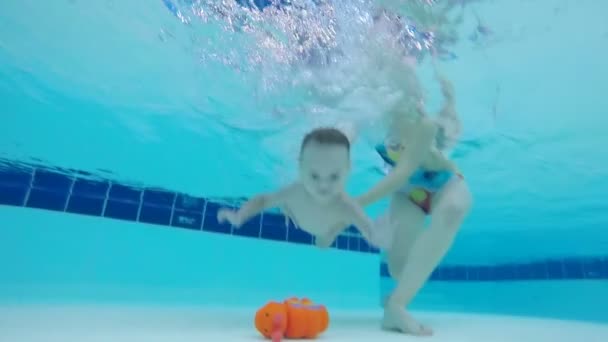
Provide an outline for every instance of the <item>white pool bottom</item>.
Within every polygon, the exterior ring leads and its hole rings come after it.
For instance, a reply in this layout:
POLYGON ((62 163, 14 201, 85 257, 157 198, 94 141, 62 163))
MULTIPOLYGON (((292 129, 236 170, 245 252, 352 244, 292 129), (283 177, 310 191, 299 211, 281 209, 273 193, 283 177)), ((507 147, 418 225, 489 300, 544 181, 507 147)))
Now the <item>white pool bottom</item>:
MULTIPOLYGON (((30 342, 34 341, 57 342, 109 341, 114 342, 194 341, 198 342, 262 341, 253 326, 252 319, 255 310, 234 310, 216 309, 103 306, 46 306, 8 307, 0 307, 0 342, 30 342)), ((435 329, 435 336, 422 340, 460 342, 497 342, 501 341, 536 342, 608 341, 608 325, 579 322, 482 315, 435 313, 416 313, 421 320, 435 329)), ((325 341, 412 341, 420 338, 382 331, 377 328, 381 311, 355 312, 335 312, 331 313, 330 329, 319 339, 325 341)))

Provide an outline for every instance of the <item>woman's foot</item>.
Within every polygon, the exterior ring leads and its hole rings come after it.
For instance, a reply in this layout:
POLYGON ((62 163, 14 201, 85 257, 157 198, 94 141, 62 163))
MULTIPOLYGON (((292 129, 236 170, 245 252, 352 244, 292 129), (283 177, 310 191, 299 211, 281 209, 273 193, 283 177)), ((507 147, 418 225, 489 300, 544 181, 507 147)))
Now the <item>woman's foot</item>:
POLYGON ((387 303, 385 307, 382 328, 386 330, 395 331, 418 336, 430 336, 434 333, 431 329, 417 322, 404 308, 391 304, 387 303))

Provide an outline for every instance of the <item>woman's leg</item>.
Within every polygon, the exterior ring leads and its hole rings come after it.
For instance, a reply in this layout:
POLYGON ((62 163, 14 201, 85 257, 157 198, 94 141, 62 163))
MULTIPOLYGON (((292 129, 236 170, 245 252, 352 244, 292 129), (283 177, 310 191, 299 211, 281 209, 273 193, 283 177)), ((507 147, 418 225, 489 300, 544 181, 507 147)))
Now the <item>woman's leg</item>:
MULTIPOLYGON (((382 233, 385 234, 382 238, 383 243, 386 254, 386 260, 390 276, 397 281, 404 266, 411 248, 419 233, 421 233, 424 226, 425 215, 422 210, 411 201, 408 196, 402 193, 396 193, 392 197, 387 215, 380 219, 386 222, 375 221, 382 226, 382 233), (393 233, 397 230, 401 232, 398 234, 393 233)), ((382 299, 382 306, 384 307, 390 296, 388 295, 382 299)))
POLYGON ((425 213, 416 205, 412 202, 406 194, 398 193, 392 196, 390 204, 389 215, 392 225, 392 239, 390 247, 387 251, 387 263, 391 277, 397 282, 397 286, 384 304, 385 309, 382 327, 388 330, 397 330, 402 332, 420 335, 428 335, 432 331, 418 324, 405 310, 405 305, 395 309, 392 298, 396 295, 396 291, 400 288, 402 281, 402 274, 413 247, 419 236, 423 233, 424 227, 425 213))
MULTIPOLYGON (((385 309, 384 327, 392 329, 396 329, 406 333, 421 335, 429 335, 432 331, 420 325, 406 312, 405 308, 411 301, 450 247, 457 232, 470 209, 472 201, 471 195, 464 180, 456 179, 447 184, 434 198, 430 224, 429 228, 419 233, 404 261, 402 270, 398 272, 397 285, 386 304, 385 309)), ((405 241, 406 237, 398 236, 404 232, 396 229, 394 233, 395 244, 398 240, 405 241)), ((399 248, 394 244, 393 249, 399 248)), ((403 226, 409 222, 403 222, 403 226)))
POLYGON ((392 234, 390 246, 387 252, 387 261, 389 272, 392 278, 397 279, 399 278, 411 249, 418 236, 422 231, 424 227, 425 213, 410 200, 406 194, 400 193, 395 193, 390 201, 389 216, 390 224, 392 225, 390 229, 392 234))

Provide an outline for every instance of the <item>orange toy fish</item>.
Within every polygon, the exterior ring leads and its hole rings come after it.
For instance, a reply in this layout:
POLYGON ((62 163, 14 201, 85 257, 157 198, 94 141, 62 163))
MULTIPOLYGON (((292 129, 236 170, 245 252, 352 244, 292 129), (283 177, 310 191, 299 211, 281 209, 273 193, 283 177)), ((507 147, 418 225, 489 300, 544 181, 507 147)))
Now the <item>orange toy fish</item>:
POLYGON ((255 319, 255 325, 257 330, 265 337, 270 339, 274 342, 280 341, 282 337, 293 339, 310 339, 315 338, 327 329, 329 322, 329 315, 327 309, 322 305, 316 305, 307 299, 290 298, 281 303, 277 302, 270 302, 256 312, 255 319))

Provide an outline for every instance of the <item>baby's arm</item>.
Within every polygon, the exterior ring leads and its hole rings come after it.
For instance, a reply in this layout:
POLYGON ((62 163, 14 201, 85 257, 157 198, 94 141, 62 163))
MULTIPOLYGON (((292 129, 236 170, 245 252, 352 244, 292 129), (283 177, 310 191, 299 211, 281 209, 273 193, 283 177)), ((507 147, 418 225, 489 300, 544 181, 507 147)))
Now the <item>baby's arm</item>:
POLYGON ((348 219, 347 222, 351 222, 361 233, 366 240, 371 242, 371 238, 373 226, 373 222, 366 214, 361 206, 352 198, 348 197, 349 198, 345 198, 346 210, 345 214, 348 219))
POLYGON ((389 194, 394 192, 406 183, 411 175, 420 164, 425 156, 428 154, 434 142, 437 130, 436 124, 426 118, 420 118, 413 128, 403 133, 409 135, 408 140, 408 148, 404 150, 403 154, 395 167, 389 174, 384 177, 373 187, 364 194, 357 198, 358 203, 365 206, 375 202, 389 194))
POLYGON ((237 228, 240 226, 252 217, 266 209, 274 207, 279 207, 283 205, 290 194, 296 185, 291 185, 273 193, 261 194, 254 197, 247 201, 238 211, 227 208, 220 209, 217 214, 217 220, 221 223, 227 221, 237 228))

